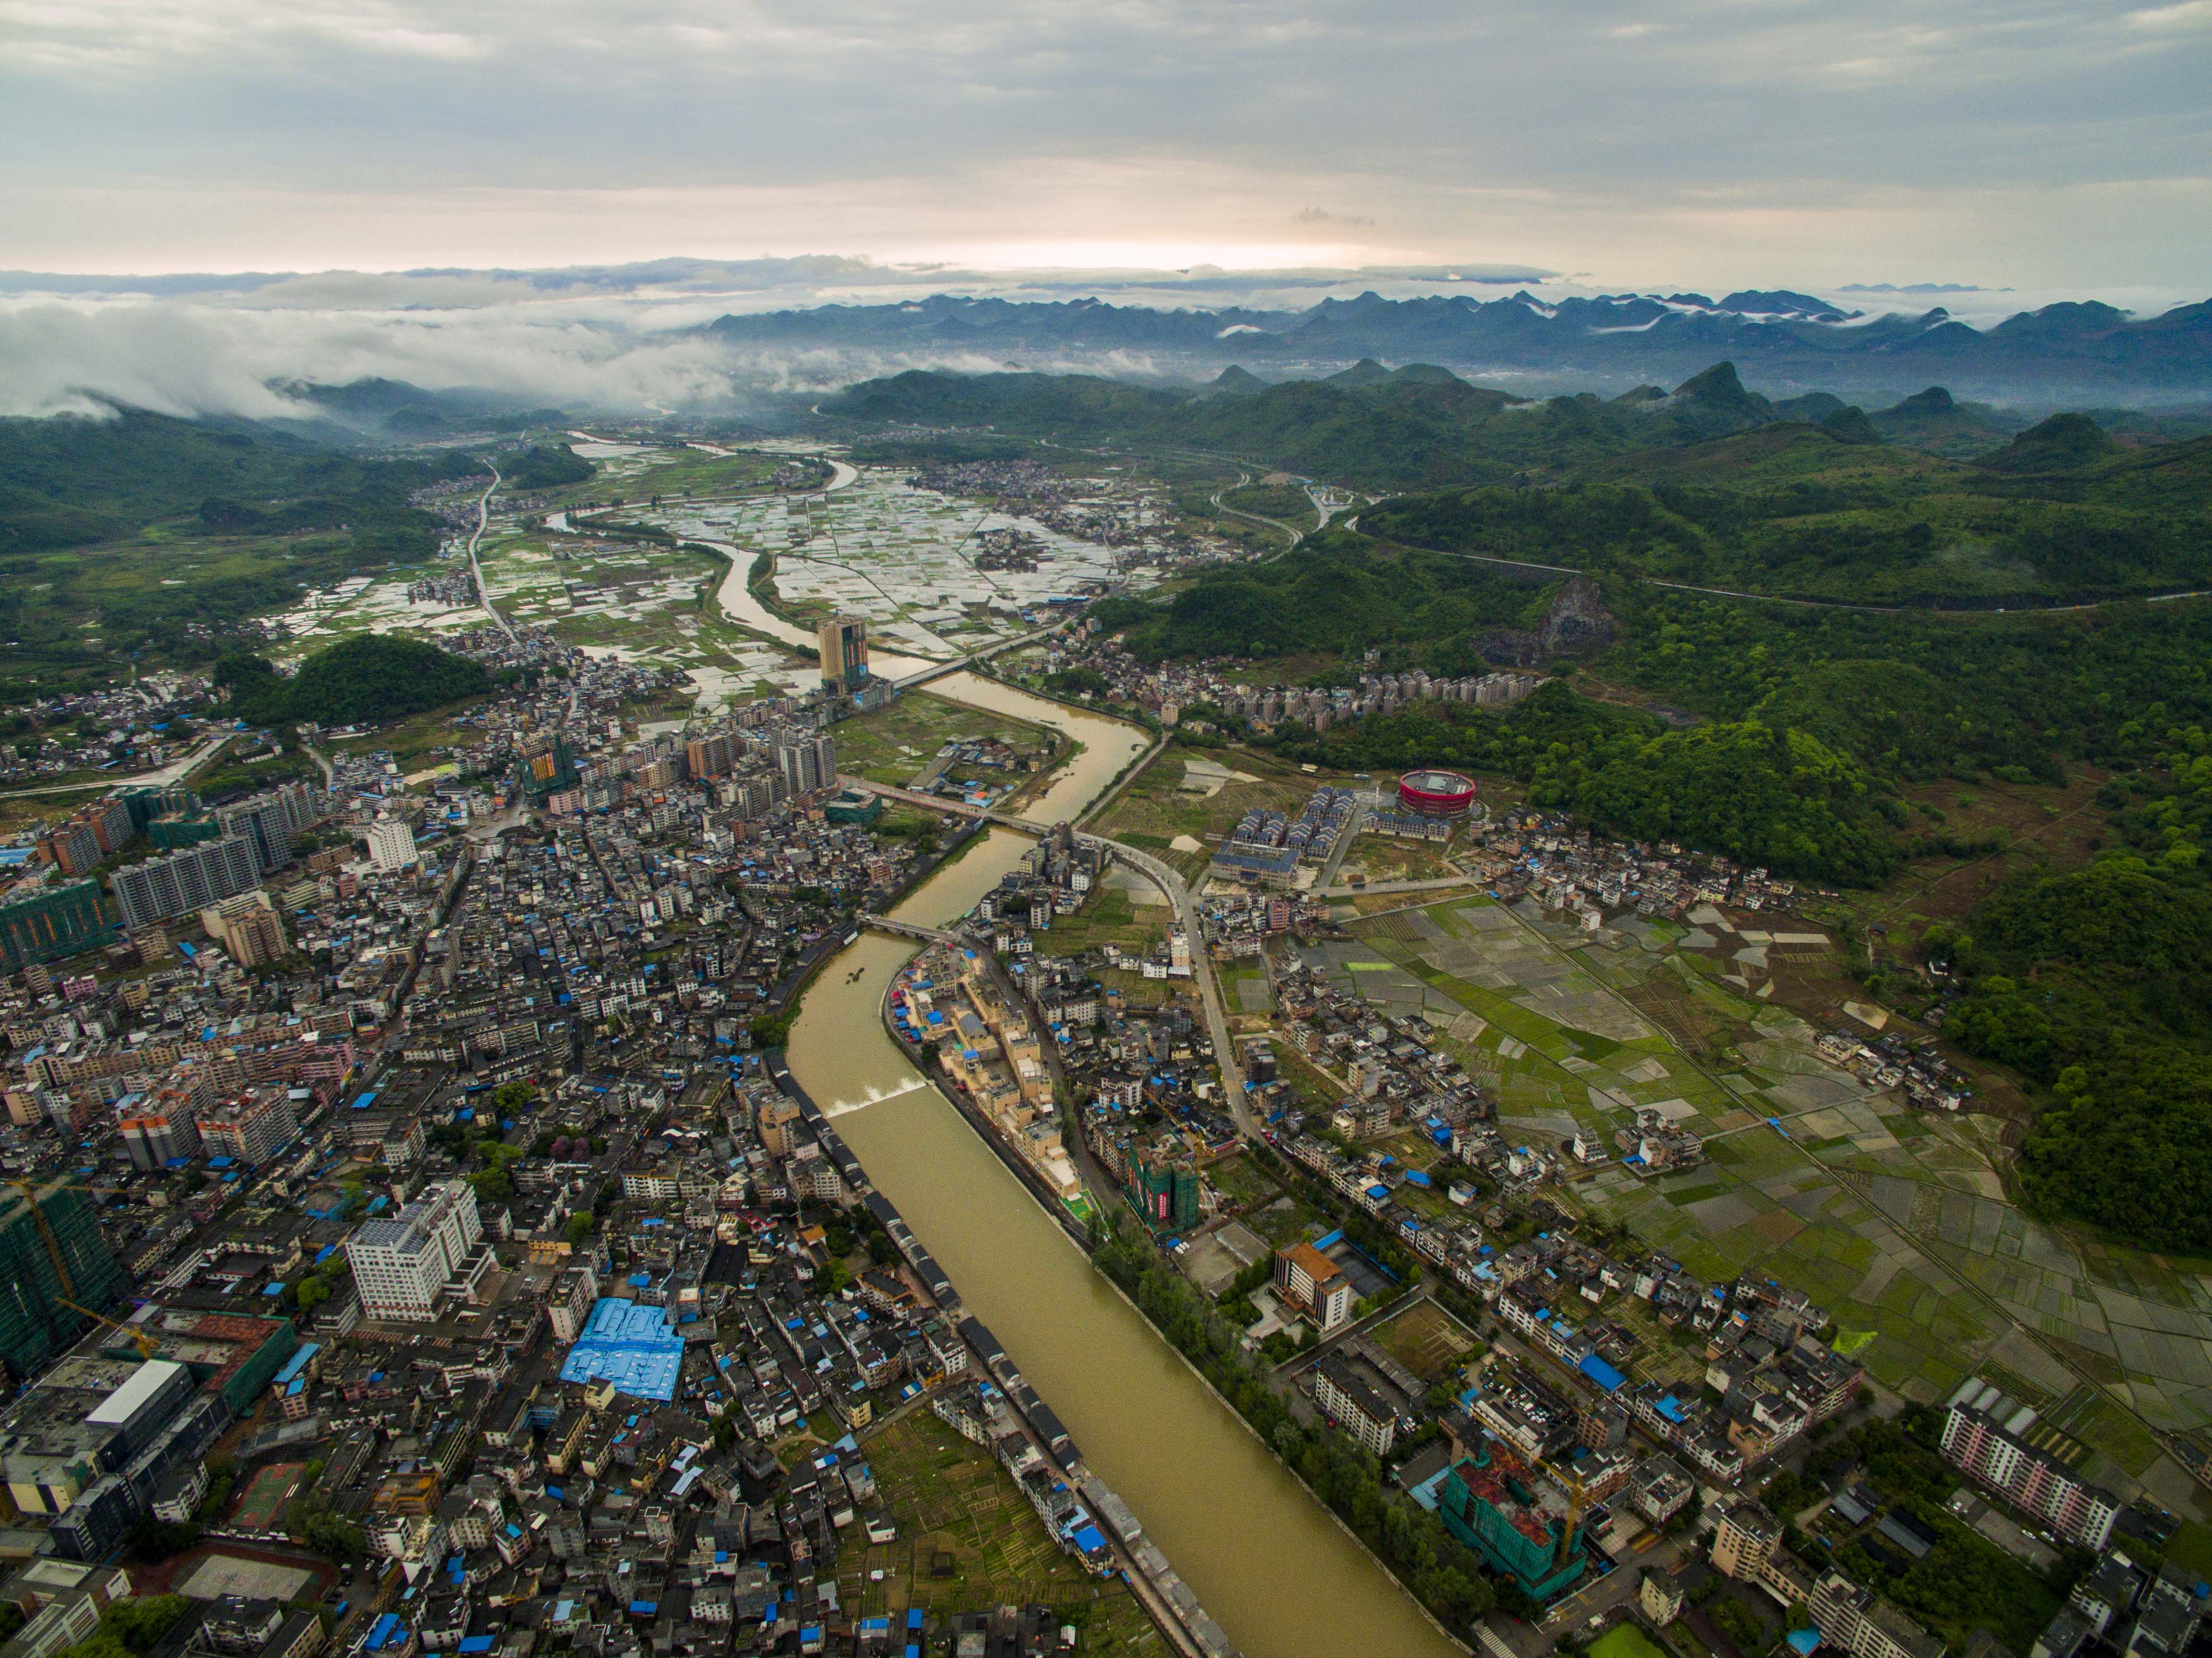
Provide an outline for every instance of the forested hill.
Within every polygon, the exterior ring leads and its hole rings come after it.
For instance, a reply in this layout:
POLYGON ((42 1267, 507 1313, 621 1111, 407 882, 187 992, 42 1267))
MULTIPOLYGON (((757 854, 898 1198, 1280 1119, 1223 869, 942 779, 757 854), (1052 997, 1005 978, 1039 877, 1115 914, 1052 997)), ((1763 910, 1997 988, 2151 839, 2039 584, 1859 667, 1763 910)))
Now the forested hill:
POLYGON ((467 456, 447 453, 427 460, 374 460, 318 446, 273 428, 219 425, 127 410, 107 418, 0 419, 0 554, 88 544, 131 532, 157 519, 194 514, 210 500, 259 511, 281 500, 299 525, 378 519, 391 530, 421 531, 429 520, 405 507, 409 493, 442 476, 459 476, 477 468, 467 456))
POLYGON ((1526 483, 1559 478, 1590 461, 1720 437, 1783 420, 1775 405, 1744 387, 1733 365, 1723 361, 1669 391, 1649 386, 1607 400, 1589 393, 1534 403, 1469 383, 1431 365, 1411 364, 1392 371, 1368 362, 1328 379, 1261 386, 1248 375, 1194 392, 1140 387, 1092 376, 1006 374, 969 376, 919 370, 857 385, 823 404, 823 412, 860 422, 994 428, 1002 433, 1079 441, 1184 446, 1227 453, 1369 489, 1418 489, 1458 483, 1526 483))
POLYGON ((1380 773, 1440 764, 1521 781, 1529 800, 1620 836, 1673 839, 1805 878, 1860 887, 1885 882, 1920 854, 1976 859, 1997 847, 1959 839, 1919 786, 1940 779, 2055 784, 2087 762, 2113 775, 2101 799, 2118 832, 2091 868, 2024 874, 1927 947, 1954 972, 1946 1031, 1969 1051, 2017 1070, 2041 1104, 2019 1166, 2031 1202, 2166 1251, 2212 1252, 2212 600, 1942 611, 1759 602, 1657 585, 1655 570, 1822 586, 1837 594, 1939 592, 1960 571, 2020 566, 2014 579, 2061 593, 2069 583, 2188 573, 2203 535, 2212 442, 2113 454, 2078 430, 2014 448, 2028 466, 1966 468, 1895 451, 1839 446, 1802 426, 1764 428, 1636 464, 1650 482, 1445 492, 1362 509, 1360 525, 1403 539, 1333 530, 1272 561, 1207 571, 1163 602, 1115 600, 1096 610, 1142 657, 1290 659, 1462 674, 1510 662, 1559 676, 1516 707, 1418 702, 1396 714, 1249 739, 1331 770, 1380 773), (1856 470, 1793 477, 1793 452, 1825 445, 1856 470), (1498 556, 1590 568, 1595 580, 1552 579, 1498 556), (2001 549, 1978 563, 1963 551, 1964 527, 2001 549))
POLYGON ((227 657, 216 668, 215 681, 228 695, 229 713, 252 724, 270 725, 307 720, 322 724, 381 723, 482 694, 491 689, 491 681, 480 664, 421 641, 385 635, 364 634, 341 641, 305 659, 294 676, 280 676, 265 658, 243 654, 227 657))
POLYGON ((480 463, 458 452, 397 461, 325 449, 269 427, 189 422, 124 410, 109 418, 0 419, 0 701, 83 688, 112 677, 128 660, 209 662, 248 618, 295 603, 302 586, 328 583, 359 569, 416 562, 435 555, 441 527, 435 517, 409 504, 410 494, 431 482, 480 470, 480 463))

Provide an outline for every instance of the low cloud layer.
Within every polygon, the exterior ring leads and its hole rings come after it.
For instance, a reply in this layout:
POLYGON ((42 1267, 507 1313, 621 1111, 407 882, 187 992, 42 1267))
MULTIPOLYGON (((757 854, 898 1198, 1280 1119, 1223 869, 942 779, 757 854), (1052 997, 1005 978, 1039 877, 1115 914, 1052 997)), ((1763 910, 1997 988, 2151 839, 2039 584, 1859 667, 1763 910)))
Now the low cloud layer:
MULTIPOLYGON (((639 290, 548 302, 531 275, 452 272, 410 278, 335 273, 261 283, 238 294, 175 299, 17 293, 0 299, 0 416, 100 416, 120 405, 178 416, 230 415, 268 420, 320 413, 287 388, 388 380, 439 392, 478 392, 505 402, 617 411, 740 410, 764 395, 821 394, 864 378, 919 367, 984 372, 1006 366, 994 358, 960 350, 884 353, 851 350, 733 349, 699 330, 746 295, 684 297, 639 290)), ((1144 377, 1162 367, 1142 355, 1095 355, 1024 365, 1144 377)))
MULTIPOLYGON (((120 404, 179 416, 228 415, 269 420, 318 412, 286 389, 386 379, 437 392, 477 392, 504 403, 619 412, 753 410, 770 397, 816 396, 863 378, 919 367, 984 372, 1010 366, 998 356, 952 346, 891 350, 734 347, 701 329, 717 316, 840 305, 907 304, 932 293, 1051 303, 1097 298, 1115 306, 1291 312, 1371 289, 1390 298, 1455 293, 1489 301, 1523 288, 1542 301, 1592 291, 1550 273, 1512 267, 998 271, 880 264, 854 257, 746 261, 665 260, 637 266, 186 276, 155 282, 0 274, 0 416, 97 415, 120 404)), ((1849 296, 1853 309, 1918 313, 1936 303, 1979 327, 2055 300, 2095 297, 2142 315, 2203 296, 2181 289, 2021 290, 1922 282, 1862 288, 1849 296)), ((1024 350, 1020 367, 1142 378, 1210 376, 1218 366, 1127 353, 1024 350)), ((1502 368, 1478 372, 1496 385, 1546 392, 1583 384, 1570 371, 1502 368)))

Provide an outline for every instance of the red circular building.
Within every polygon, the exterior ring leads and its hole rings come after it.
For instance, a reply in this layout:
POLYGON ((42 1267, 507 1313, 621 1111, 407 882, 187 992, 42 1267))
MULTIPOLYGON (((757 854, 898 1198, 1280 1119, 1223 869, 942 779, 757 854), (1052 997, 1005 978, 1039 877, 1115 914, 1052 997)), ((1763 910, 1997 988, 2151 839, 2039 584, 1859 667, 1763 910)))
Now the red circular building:
POLYGON ((1425 816, 1444 817, 1467 815, 1477 798, 1477 784, 1469 777, 1442 769, 1425 769, 1402 775, 1397 792, 1401 810, 1425 816))

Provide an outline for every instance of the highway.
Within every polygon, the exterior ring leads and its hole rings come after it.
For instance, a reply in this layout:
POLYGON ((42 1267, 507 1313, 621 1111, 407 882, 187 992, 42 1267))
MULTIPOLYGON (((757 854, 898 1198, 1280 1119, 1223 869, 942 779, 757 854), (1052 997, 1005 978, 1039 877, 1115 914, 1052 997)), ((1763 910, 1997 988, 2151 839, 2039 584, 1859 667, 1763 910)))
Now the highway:
POLYGON ((478 543, 488 527, 489 501, 501 480, 496 465, 492 465, 493 478, 478 501, 478 525, 470 537, 466 550, 480 606, 511 641, 516 636, 512 625, 490 603, 477 556, 478 543))
POLYGON ((1240 509, 1227 507, 1223 503, 1222 496, 1231 489, 1241 488, 1251 481, 1251 473, 1241 470, 1235 483, 1214 492, 1208 501, 1218 514, 1237 517, 1283 531, 1290 537, 1288 545, 1273 557, 1279 557, 1296 549, 1307 533, 1285 522, 1240 509))
POLYGON ((108 774, 73 782, 33 786, 7 791, 0 799, 112 789, 131 786, 162 786, 183 780, 236 734, 227 731, 210 736, 194 747, 187 755, 150 772, 108 774))

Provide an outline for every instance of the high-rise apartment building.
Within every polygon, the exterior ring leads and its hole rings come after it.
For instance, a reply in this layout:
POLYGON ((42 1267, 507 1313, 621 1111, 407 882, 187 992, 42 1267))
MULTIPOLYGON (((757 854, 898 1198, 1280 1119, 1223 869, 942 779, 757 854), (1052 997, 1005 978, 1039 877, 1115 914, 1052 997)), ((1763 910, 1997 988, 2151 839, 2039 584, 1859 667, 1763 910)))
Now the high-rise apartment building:
POLYGON ((2122 1504, 2112 1492, 2083 1480, 2056 1458, 2031 1446, 2024 1436, 2033 1428, 2036 1412, 2005 1397, 1996 1388, 1971 1376, 1957 1388, 1949 1400, 1941 1446, 1946 1457, 1974 1479, 2047 1522, 2060 1540, 2094 1551, 2106 1548, 2122 1504))
POLYGON ((210 1156, 230 1156, 257 1168, 292 1142, 300 1131, 297 1119, 283 1089, 272 1088, 258 1094, 222 1102, 204 1111, 198 1123, 204 1147, 210 1156))
POLYGON ((114 871, 110 882, 125 925, 132 927, 204 908, 253 887, 263 872, 254 840, 243 834, 227 834, 210 841, 114 871))
POLYGON ((0 1199, 0 1358, 20 1383, 78 1337, 93 1321, 65 1303, 96 1311, 106 1311, 125 1286, 125 1274, 102 1237, 93 1202, 84 1192, 55 1186, 31 1196, 11 1191, 0 1199))
POLYGON ((93 824, 78 818, 66 823, 46 835, 40 844, 48 859, 57 865, 66 876, 83 876, 101 860, 104 854, 93 824))
POLYGON ((475 1193, 465 1181, 454 1180, 430 1187, 391 1218, 368 1221, 346 1242, 346 1251, 364 1315, 369 1318, 427 1321, 435 1317, 440 1300, 450 1291, 468 1294, 490 1262, 489 1252, 477 1248, 483 1234, 475 1193))
POLYGON ((238 895, 200 914, 201 924, 239 967, 249 969, 283 957, 289 946, 280 919, 262 893, 258 891, 238 895))
POLYGON ((170 1158, 189 1157, 200 1149, 202 1142, 195 1120, 187 1109, 180 1108, 172 1111, 125 1118, 118 1122, 120 1136, 133 1168, 150 1173, 162 1169, 170 1158))
POLYGON ((776 750, 777 765, 790 796, 805 795, 834 783, 837 773, 834 739, 825 736, 791 738, 779 744, 776 750))
POLYGON ((840 615, 826 619, 817 629, 820 670, 823 687, 837 693, 848 695, 859 691, 868 675, 866 624, 864 618, 840 615))
POLYGON ((697 780, 720 776, 730 771, 744 752, 746 740, 735 732, 726 731, 690 739, 686 745, 686 763, 690 776, 697 780))
POLYGON ((252 842, 261 869, 264 872, 288 867, 294 860, 292 841, 323 816, 323 799, 313 785, 302 781, 282 785, 234 805, 216 809, 212 814, 225 835, 243 835, 252 842))

